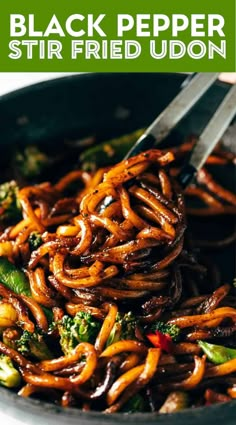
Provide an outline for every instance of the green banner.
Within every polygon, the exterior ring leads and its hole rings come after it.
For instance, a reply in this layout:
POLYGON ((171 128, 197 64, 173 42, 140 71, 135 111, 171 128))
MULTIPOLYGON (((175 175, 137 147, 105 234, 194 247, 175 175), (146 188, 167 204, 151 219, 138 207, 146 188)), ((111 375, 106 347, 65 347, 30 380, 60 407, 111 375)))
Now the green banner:
POLYGON ((159 0, 59 0, 2 0, 0 7, 0 71, 14 71, 30 72, 34 71, 107 72, 157 72, 232 71, 236 71, 235 32, 235 0, 167 0, 163 1, 159 0))

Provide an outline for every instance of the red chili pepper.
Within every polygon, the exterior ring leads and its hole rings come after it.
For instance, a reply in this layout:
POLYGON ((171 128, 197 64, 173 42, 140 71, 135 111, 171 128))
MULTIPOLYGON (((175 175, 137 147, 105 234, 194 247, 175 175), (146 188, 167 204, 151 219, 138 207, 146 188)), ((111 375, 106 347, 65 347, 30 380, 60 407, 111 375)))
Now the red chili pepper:
POLYGON ((155 347, 160 348, 168 353, 171 353, 173 346, 173 342, 171 336, 168 334, 163 334, 163 333, 159 331, 155 331, 154 333, 148 334, 146 336, 149 340, 155 347))

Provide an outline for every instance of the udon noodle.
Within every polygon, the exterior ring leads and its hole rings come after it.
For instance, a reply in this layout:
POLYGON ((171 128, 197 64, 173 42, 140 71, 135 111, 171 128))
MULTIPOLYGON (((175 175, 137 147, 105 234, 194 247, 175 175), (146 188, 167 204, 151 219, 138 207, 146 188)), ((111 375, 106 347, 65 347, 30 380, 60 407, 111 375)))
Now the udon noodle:
MULTIPOLYGON (((139 396, 142 401, 142 410, 162 413, 181 409, 181 407, 206 405, 236 398, 236 354, 221 362, 212 362, 202 343, 206 342, 231 348, 235 347, 236 317, 235 299, 230 283, 214 288, 215 281, 207 286, 209 276, 206 264, 199 263, 196 253, 197 246, 211 246, 212 242, 190 239, 187 234, 187 216, 211 216, 236 213, 236 196, 214 180, 207 169, 200 170, 195 183, 188 188, 184 195, 175 178, 182 161, 194 144, 191 140, 177 149, 173 148, 168 151, 153 149, 110 167, 91 173, 74 169, 54 184, 47 182, 20 188, 18 196, 22 210, 22 219, 10 226, 3 227, 0 238, 1 244, 8 244, 7 259, 18 268, 22 268, 29 284, 29 292, 14 291, 2 282, 0 286, 1 303, 12 307, 12 319, 3 328, 0 344, 0 352, 10 357, 21 376, 21 382, 17 390, 22 397, 36 396, 43 397, 64 407, 74 406, 87 410, 98 410, 109 413, 134 409, 127 406, 139 396), (61 344, 60 332, 65 315, 71 321, 82 312, 88 314, 97 325, 93 340, 80 340, 66 353, 61 344), (22 352, 16 342, 26 333, 31 334, 38 333, 50 349, 50 355, 42 357, 22 352), (127 333, 111 339, 115 328, 131 310, 135 320, 132 337, 127 333), (176 339, 164 332, 152 329, 157 322, 179 330, 176 339), (40 237, 41 243, 35 250, 30 246, 29 237, 33 233, 40 237), (185 207, 185 200, 194 197, 206 206, 185 207)), ((218 148, 207 162, 219 166, 232 163, 236 158, 218 148)), ((214 242, 215 247, 223 247, 235 240, 235 233, 224 240, 214 242)))

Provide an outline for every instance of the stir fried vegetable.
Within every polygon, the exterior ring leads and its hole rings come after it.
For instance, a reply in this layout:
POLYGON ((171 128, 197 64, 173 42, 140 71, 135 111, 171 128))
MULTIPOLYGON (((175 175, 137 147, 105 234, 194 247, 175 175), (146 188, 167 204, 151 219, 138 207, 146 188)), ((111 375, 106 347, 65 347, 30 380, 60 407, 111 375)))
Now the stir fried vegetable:
POLYGON ((17 294, 21 294, 29 296, 31 296, 30 286, 27 278, 23 271, 20 270, 6 258, 4 257, 0 257, 0 282, 2 283, 8 288, 17 294))
POLYGON ((96 168, 102 167, 113 164, 121 160, 133 145, 143 133, 144 129, 140 129, 130 134, 109 140, 94 146, 86 150, 80 155, 80 159, 82 166, 84 170, 93 170, 96 168))
POLYGON ((0 220, 1 222, 10 221, 17 221, 21 216, 21 208, 20 203, 18 199, 18 193, 19 189, 17 183, 14 181, 9 181, 11 182, 7 182, 0 185, 0 220))
POLYGON ((185 392, 180 391, 176 391, 170 393, 162 406, 159 411, 159 413, 173 413, 181 410, 188 407, 189 401, 188 394, 185 392))
POLYGON ((9 303, 8 302, 0 301, 0 328, 4 328, 6 327, 13 326, 15 323, 17 319, 17 315, 16 311, 13 306, 9 303))
POLYGON ((144 399, 140 394, 136 394, 124 405, 122 411, 128 413, 130 413, 141 412, 145 410, 145 403, 144 399))
POLYGON ((151 327, 149 332, 145 335, 148 339, 155 347, 160 348, 168 353, 172 353, 173 343, 174 340, 175 342, 179 335, 180 329, 175 325, 158 321, 153 323, 151 327))
POLYGON ((40 233, 35 231, 36 232, 32 232, 29 237, 28 240, 30 247, 31 251, 35 250, 43 243, 42 238, 40 233))
POLYGON ((20 339, 15 342, 17 348, 19 352, 28 357, 28 356, 32 356, 40 360, 44 360, 53 358, 53 356, 46 344, 42 335, 41 335, 37 332, 31 333, 25 330, 20 338, 20 339))
POLYGON ((25 177, 30 178, 39 176, 42 172, 50 163, 49 159, 46 154, 40 151, 37 146, 27 146, 23 152, 16 152, 14 160, 14 164, 22 175, 25 177))
POLYGON ((13 254, 14 250, 13 249, 14 247, 12 242, 10 241, 5 241, 0 243, 0 257, 6 257, 11 258, 13 254))
MULTIPOLYGON (((5 257, 0 257, 0 282, 12 291, 20 295, 25 295, 31 297, 31 293, 30 286, 29 282, 26 276, 22 270, 20 270, 5 257)), ((44 312, 46 315, 48 320, 51 322, 52 318, 52 313, 50 309, 43 307, 44 312)))
POLYGON ((169 335, 172 339, 174 341, 176 341, 178 337, 180 332, 180 328, 177 326, 173 324, 163 322, 159 321, 157 321, 153 323, 150 329, 151 331, 156 332, 156 331, 160 332, 165 335, 169 335))
POLYGON ((19 372, 15 369, 11 360, 8 356, 2 355, 0 355, 0 384, 6 387, 11 388, 18 387, 20 383, 21 379, 19 372))
POLYGON ((151 342, 154 347, 159 348, 168 353, 171 353, 172 351, 173 343, 172 339, 168 334, 164 334, 158 331, 153 332, 155 333, 150 333, 146 335, 148 340, 151 342))
POLYGON ((100 327, 100 323, 94 319, 92 315, 88 313, 83 312, 79 312, 72 318, 68 315, 63 316, 62 320, 58 323, 58 327, 60 336, 60 343, 62 350, 65 354, 69 354, 80 342, 87 342, 94 343, 96 337, 99 331, 100 327))
POLYGON ((138 327, 138 322, 136 318, 133 314, 132 312, 129 312, 124 314, 118 313, 117 312, 116 321, 112 329, 106 345, 108 346, 120 340, 128 340, 137 339, 136 336, 136 331, 138 327))
POLYGON ((228 361, 236 358, 236 349, 229 348, 222 346, 209 343, 199 340, 201 341, 198 341, 199 346, 201 347, 203 351, 207 356, 208 359, 212 362, 216 364, 222 364, 228 361))

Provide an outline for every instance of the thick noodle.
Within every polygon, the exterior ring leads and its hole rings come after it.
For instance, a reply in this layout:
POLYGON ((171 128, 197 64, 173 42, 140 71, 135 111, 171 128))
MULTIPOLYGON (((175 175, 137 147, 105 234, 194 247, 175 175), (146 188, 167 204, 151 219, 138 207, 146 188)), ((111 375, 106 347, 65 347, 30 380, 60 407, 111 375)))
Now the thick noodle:
MULTIPOLYGON (((206 357, 198 340, 235 348, 236 318, 236 304, 231 285, 224 283, 218 288, 214 273, 207 263, 200 264, 197 255, 199 246, 207 249, 224 247, 236 240, 235 232, 220 241, 196 240, 187 236, 187 215, 206 217, 236 213, 236 196, 214 180, 207 168, 199 172, 196 180, 183 194, 174 177, 196 141, 192 139, 178 148, 163 150, 153 149, 106 169, 91 173, 73 169, 56 183, 43 183, 20 188, 19 197, 23 215, 21 220, 1 230, 0 242, 11 248, 8 258, 17 268, 22 268, 29 283, 29 292, 16 293, 2 282, 0 286, 0 324, 3 328, 0 344, 0 353, 10 357, 23 378, 17 393, 23 397, 47 395, 47 399, 64 407, 75 406, 85 410, 97 410, 109 413, 125 410, 129 404, 139 396, 144 400, 141 410, 161 412, 173 410, 177 399, 176 410, 186 406, 211 404, 236 398, 236 358, 229 358, 221 364, 214 364, 206 357), (96 333, 91 340, 78 339, 75 330, 72 350, 63 351, 61 330, 66 316, 69 326, 68 332, 72 331, 72 322, 80 314, 87 315, 97 323, 96 333), (38 335, 38 349, 43 340, 48 346, 51 354, 37 358, 37 352, 21 352, 18 339, 23 335, 38 335), (131 310, 137 319, 132 335, 123 333, 122 319, 131 310), (158 322, 179 330, 178 341, 163 333, 150 329, 158 322), (34 231, 41 236, 41 245, 33 250, 28 238, 34 231), (199 206, 185 206, 185 201, 194 199, 200 202, 199 206), (157 344, 153 337, 163 338, 157 344), (190 400, 182 406, 181 397, 186 400, 190 400), (9 311, 9 318, 4 317, 5 311, 9 311), (67 195, 69 188, 74 194, 67 195)), ((218 167, 235 163, 235 157, 218 147, 206 163, 218 167)))

